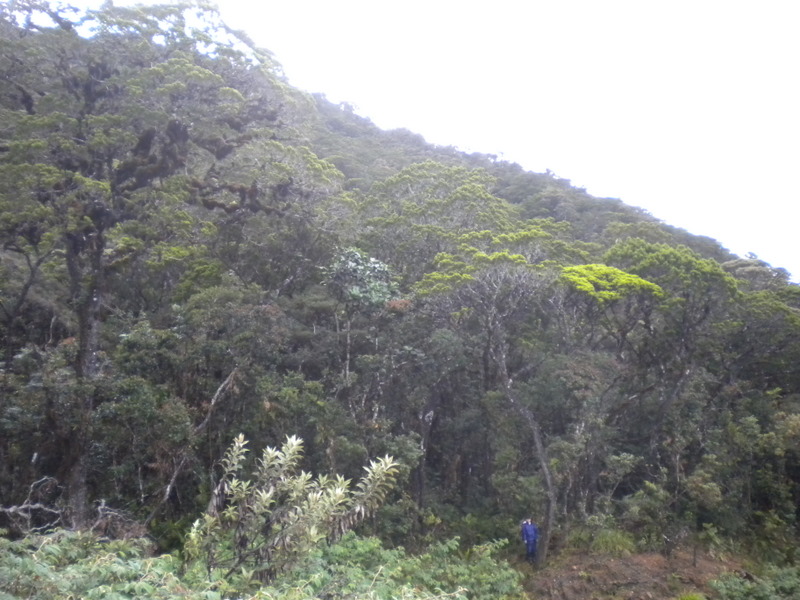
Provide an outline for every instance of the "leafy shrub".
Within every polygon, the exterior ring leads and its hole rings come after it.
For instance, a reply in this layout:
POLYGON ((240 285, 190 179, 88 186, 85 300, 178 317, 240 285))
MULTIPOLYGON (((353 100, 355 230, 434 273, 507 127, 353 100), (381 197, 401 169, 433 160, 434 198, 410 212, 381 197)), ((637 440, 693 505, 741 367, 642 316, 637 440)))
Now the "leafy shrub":
POLYGON ((408 559, 401 569, 401 582, 424 586, 428 589, 454 592, 461 588, 466 589, 466 597, 472 600, 509 600, 523 597, 519 581, 520 575, 506 563, 495 559, 492 555, 507 544, 507 540, 492 542, 472 547, 465 551, 459 551, 459 537, 432 545, 425 553, 408 559))
POLYGON ((793 564, 797 556, 797 542, 794 532, 794 518, 781 516, 775 511, 754 512, 754 525, 749 532, 752 537, 752 549, 761 561, 779 565, 793 564))
POLYGON ((510 600, 524 597, 520 583, 520 575, 505 562, 494 558, 495 553, 507 542, 495 542, 463 550, 457 538, 434 544, 423 554, 410 556, 402 548, 386 550, 376 538, 360 538, 351 533, 345 536, 339 543, 321 549, 288 579, 284 579, 285 584, 296 585, 298 580, 306 579, 317 598, 333 600, 374 595, 378 598, 393 598, 399 591, 412 589, 429 596, 444 594, 449 597, 473 600, 510 600))
POLYGON ((636 541, 632 535, 618 527, 615 519, 609 515, 593 515, 587 519, 584 524, 570 532, 569 539, 569 545, 580 550, 621 557, 631 555, 636 549, 636 541))
POLYGON ((102 599, 160 599, 183 598, 187 600, 214 600, 222 598, 210 583, 191 590, 187 589, 178 576, 179 561, 169 555, 147 558, 148 542, 141 540, 110 541, 91 534, 58 531, 47 535, 31 536, 15 542, 0 538, 0 598, 24 598, 32 600, 46 600, 63 598, 102 599))
POLYGON ((590 544, 590 548, 592 552, 611 555, 620 557, 624 556, 628 556, 634 552, 636 548, 636 543, 632 536, 627 532, 617 529, 603 529, 595 533, 590 544))
POLYGON ((289 437, 280 449, 269 447, 265 448, 250 480, 237 477, 245 463, 247 441, 240 434, 222 459, 223 475, 212 496, 211 509, 196 522, 188 536, 185 549, 191 564, 204 570, 208 576, 238 578, 241 586, 247 587, 250 581, 268 581, 291 569, 323 541, 335 539, 375 512, 393 485, 397 469, 394 460, 388 457, 371 462, 362 478, 351 491, 349 481, 339 476, 320 475, 314 479, 308 472, 296 472, 304 449, 300 438, 289 437))
POLYGON ((722 600, 794 600, 800 597, 800 567, 789 567, 791 568, 771 569, 760 577, 756 578, 751 576, 745 577, 733 574, 728 574, 711 583, 712 588, 717 592, 722 600))
POLYGON ((493 544, 462 551, 456 539, 437 545, 421 556, 408 556, 403 549, 386 550, 376 538, 359 538, 349 533, 336 545, 317 547, 298 568, 276 580, 269 586, 254 588, 244 595, 236 589, 237 578, 229 579, 211 574, 208 578, 197 577, 197 572, 182 575, 181 562, 171 555, 147 557, 151 545, 145 540, 110 541, 92 534, 60 531, 48 535, 32 536, 13 542, 0 537, 0 599, 52 600, 66 598, 118 600, 220 600, 233 597, 245 600, 375 600, 387 598, 402 600, 433 600, 447 597, 453 600, 513 600, 523 597, 518 575, 505 563, 491 556, 503 544, 493 544))
POLYGON ((621 520, 624 527, 628 530, 635 532, 640 550, 662 550, 667 530, 673 522, 674 518, 670 507, 671 497, 665 486, 645 480, 640 490, 623 499, 624 513, 621 520))

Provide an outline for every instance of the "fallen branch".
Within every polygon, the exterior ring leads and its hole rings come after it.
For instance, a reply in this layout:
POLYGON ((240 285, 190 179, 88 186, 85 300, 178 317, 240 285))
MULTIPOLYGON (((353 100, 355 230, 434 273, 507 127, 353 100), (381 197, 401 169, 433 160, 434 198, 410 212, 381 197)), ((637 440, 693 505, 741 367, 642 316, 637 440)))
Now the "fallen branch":
POLYGON ((103 535, 113 539, 125 539, 143 537, 146 533, 146 526, 138 522, 123 511, 111 508, 106 505, 105 500, 101 500, 97 510, 98 516, 94 523, 89 530, 103 535))
POLYGON ((51 529, 62 522, 63 510, 50 504, 44 503, 34 498, 39 497, 55 489, 60 489, 57 480, 51 477, 44 477, 31 484, 26 498, 22 504, 6 507, 0 506, 0 513, 7 515, 10 522, 18 529, 19 533, 26 534, 51 529), (35 525, 35 522, 41 523, 35 525))

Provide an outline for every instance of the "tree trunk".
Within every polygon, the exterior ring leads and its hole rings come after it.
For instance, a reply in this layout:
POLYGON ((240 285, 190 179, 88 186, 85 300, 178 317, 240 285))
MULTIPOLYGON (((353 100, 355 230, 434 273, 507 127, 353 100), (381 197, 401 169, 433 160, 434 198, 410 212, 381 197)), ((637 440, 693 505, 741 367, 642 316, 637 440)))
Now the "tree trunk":
POLYGON ((67 454, 67 498, 73 527, 80 529, 88 525, 90 517, 90 507, 88 473, 89 452, 91 447, 92 423, 95 401, 94 384, 100 374, 99 340, 102 323, 100 314, 104 292, 105 271, 103 262, 104 238, 102 230, 96 230, 82 235, 73 234, 67 235, 67 265, 70 278, 72 300, 78 323, 77 339, 78 347, 74 368, 78 383, 77 394, 74 398, 77 426, 71 433, 70 450, 67 454))
POLYGON ((545 482, 547 503, 541 529, 541 536, 536 556, 536 562, 540 567, 546 563, 551 534, 555 526, 555 517, 557 502, 557 494, 542 437, 541 429, 533 411, 518 402, 512 390, 512 381, 508 373, 506 357, 505 336, 496 335, 495 339, 500 343, 496 348, 496 360, 498 364, 498 369, 505 395, 509 403, 527 422, 533 436, 536 453, 545 482))
POLYGON ((68 499, 69 519, 73 529, 84 529, 88 526, 90 519, 90 514, 88 492, 87 448, 84 442, 79 440, 76 455, 68 471, 66 483, 68 499))

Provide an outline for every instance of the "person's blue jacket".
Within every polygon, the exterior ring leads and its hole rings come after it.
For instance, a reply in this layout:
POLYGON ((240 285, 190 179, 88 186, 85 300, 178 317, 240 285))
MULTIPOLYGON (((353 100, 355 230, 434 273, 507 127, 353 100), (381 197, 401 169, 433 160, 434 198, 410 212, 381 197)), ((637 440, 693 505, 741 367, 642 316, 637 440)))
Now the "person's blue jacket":
POLYGON ((538 539, 538 530, 535 524, 526 521, 523 524, 521 530, 522 539, 526 544, 531 542, 535 543, 538 539))

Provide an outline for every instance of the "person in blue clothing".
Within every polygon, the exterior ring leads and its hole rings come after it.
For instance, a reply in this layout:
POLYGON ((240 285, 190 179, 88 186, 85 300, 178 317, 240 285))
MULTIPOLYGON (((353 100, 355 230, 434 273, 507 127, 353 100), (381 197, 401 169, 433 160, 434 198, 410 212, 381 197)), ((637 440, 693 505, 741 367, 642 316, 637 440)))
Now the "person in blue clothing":
POLYGON ((532 522, 531 518, 527 518, 522 522, 521 529, 521 536, 526 548, 526 558, 528 562, 533 563, 535 560, 537 548, 538 536, 538 527, 532 522))

